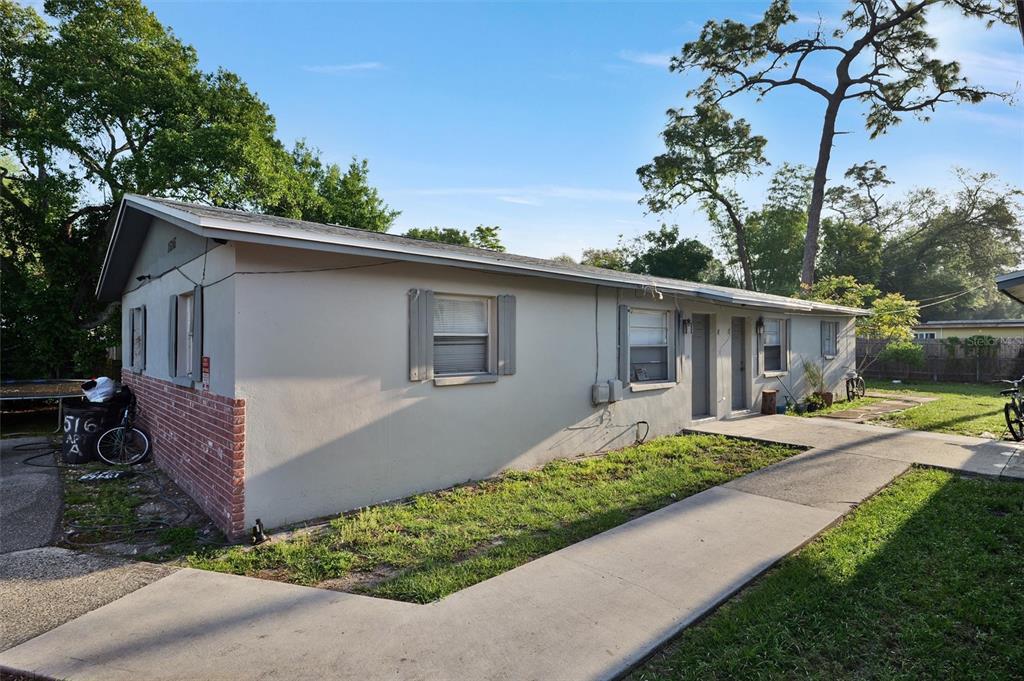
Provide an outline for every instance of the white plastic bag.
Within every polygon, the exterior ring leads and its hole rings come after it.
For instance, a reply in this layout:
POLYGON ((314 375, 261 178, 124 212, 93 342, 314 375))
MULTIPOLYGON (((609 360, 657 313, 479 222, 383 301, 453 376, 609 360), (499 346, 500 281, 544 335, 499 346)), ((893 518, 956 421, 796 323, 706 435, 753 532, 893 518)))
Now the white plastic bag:
POLYGON ((100 377, 83 385, 83 391, 86 397, 90 402, 97 403, 105 402, 113 396, 117 389, 117 382, 108 377, 100 377), (87 389, 84 386, 94 384, 93 387, 87 389))

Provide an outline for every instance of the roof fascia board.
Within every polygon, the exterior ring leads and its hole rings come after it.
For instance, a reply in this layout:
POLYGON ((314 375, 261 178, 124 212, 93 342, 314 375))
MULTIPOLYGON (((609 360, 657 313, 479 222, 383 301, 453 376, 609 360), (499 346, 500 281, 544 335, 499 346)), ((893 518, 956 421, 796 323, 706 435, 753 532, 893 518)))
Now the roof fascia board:
POLYGON ((114 221, 111 237, 106 250, 101 268, 100 276, 97 283, 94 295, 98 296, 106 278, 110 261, 111 260, 120 229, 123 213, 126 207, 126 203, 123 199, 119 204, 116 213, 113 217, 114 221))

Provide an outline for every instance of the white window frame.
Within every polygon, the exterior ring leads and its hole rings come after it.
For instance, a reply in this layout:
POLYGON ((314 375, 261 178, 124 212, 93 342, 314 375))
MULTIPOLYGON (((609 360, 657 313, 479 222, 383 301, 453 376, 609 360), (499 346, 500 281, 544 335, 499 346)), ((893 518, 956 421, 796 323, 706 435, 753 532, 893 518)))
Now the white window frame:
POLYGON ((913 336, 915 340, 932 340, 936 338, 936 332, 914 332, 913 336))
POLYGON ((483 371, 442 373, 435 371, 435 377, 443 380, 452 378, 465 377, 496 376, 496 362, 494 324, 495 305, 492 297, 460 294, 443 294, 439 293, 434 295, 434 305, 443 300, 473 300, 483 302, 485 307, 486 333, 477 333, 473 334, 465 333, 456 334, 448 333, 439 333, 435 329, 433 334, 431 352, 436 351, 438 337, 485 337, 485 367, 483 371))
MULTIPOLYGON (((673 381, 671 363, 675 361, 672 350, 671 335, 674 331, 672 323, 671 310, 629 308, 628 335, 629 351, 628 364, 630 375, 630 382, 640 384, 661 384, 673 381), (633 363, 633 349, 640 348, 664 348, 666 373, 665 378, 652 378, 642 379, 634 375, 633 363), (664 318, 665 342, 656 344, 634 344, 633 339, 633 319, 635 313, 658 314, 664 318)), ((645 328, 657 328, 655 327, 641 327, 645 328)))
POLYGON ((840 326, 838 321, 822 321, 820 326, 821 332, 821 338, 822 356, 826 359, 830 360, 838 356, 839 346, 839 330, 840 326), (826 347, 826 343, 828 339, 826 335, 826 328, 831 329, 832 331, 831 339, 832 343, 831 347, 826 347))
POLYGON ((789 371, 788 353, 787 320, 784 318, 776 318, 763 318, 764 330, 761 341, 761 349, 763 372, 766 375, 779 375, 784 374, 789 371), (769 334, 768 328, 772 322, 778 325, 779 368, 773 368, 768 366, 768 358, 766 350, 770 347, 776 347, 776 344, 769 345, 766 341, 769 334))

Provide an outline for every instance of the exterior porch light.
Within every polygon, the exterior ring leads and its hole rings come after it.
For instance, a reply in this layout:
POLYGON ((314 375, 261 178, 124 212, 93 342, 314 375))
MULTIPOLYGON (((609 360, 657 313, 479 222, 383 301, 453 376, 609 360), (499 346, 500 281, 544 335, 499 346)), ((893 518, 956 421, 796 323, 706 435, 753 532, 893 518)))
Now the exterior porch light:
POLYGON ((760 316, 755 323, 755 331, 758 336, 763 335, 765 328, 764 320, 760 316))
POLYGON ((681 318, 681 329, 684 336, 690 333, 691 329, 692 322, 691 318, 681 318))

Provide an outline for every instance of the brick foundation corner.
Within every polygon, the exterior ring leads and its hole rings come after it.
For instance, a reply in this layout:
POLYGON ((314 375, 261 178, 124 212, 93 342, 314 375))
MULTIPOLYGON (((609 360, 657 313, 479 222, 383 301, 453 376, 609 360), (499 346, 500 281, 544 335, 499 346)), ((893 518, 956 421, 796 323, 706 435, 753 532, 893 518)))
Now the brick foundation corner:
POLYGON ((245 401, 181 386, 168 381, 122 370, 121 381, 136 393, 139 409, 138 422, 151 436, 152 454, 157 465, 208 514, 212 521, 230 538, 235 539, 245 534, 244 510, 245 401))

